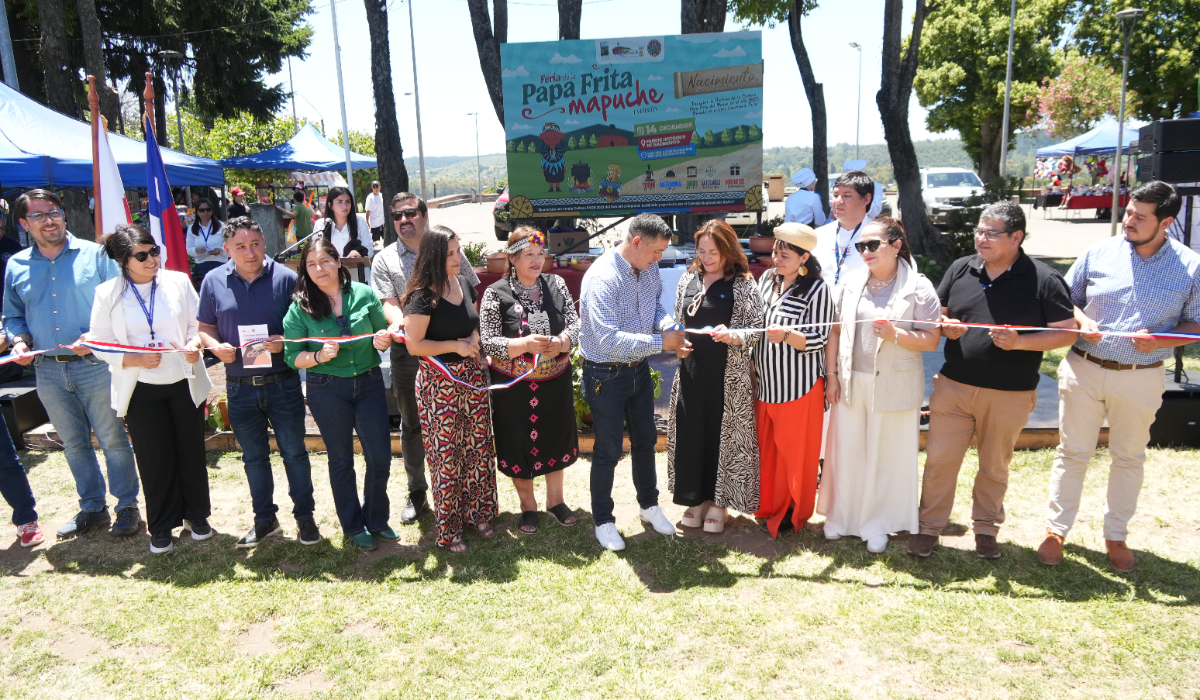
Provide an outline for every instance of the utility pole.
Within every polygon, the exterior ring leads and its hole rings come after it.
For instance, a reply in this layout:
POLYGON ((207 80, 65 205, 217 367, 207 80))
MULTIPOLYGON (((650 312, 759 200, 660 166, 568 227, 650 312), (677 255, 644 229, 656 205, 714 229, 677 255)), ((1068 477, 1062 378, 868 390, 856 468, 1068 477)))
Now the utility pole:
POLYGON ((171 50, 163 50, 158 53, 163 59, 167 59, 175 61, 175 71, 172 72, 172 79, 174 98, 174 103, 177 121, 177 132, 179 140, 179 152, 186 153, 181 117, 181 100, 178 82, 178 74, 182 60, 186 58, 184 54, 171 50))
POLYGON ((421 182, 421 197, 427 200, 426 170, 424 166, 423 151, 423 144, 418 86, 417 81, 417 70, 415 46, 415 32, 413 24, 413 13, 412 6, 413 0, 409 0, 410 30, 410 45, 412 53, 414 88, 413 92, 415 104, 419 162, 421 182))
POLYGON ((298 121, 296 108, 294 84, 292 69, 291 56, 289 56, 288 59, 289 79, 289 83, 291 94, 291 98, 293 113, 293 136, 298 130, 298 121))
POLYGON ((4 82, 15 90, 19 90, 14 54, 12 48, 11 37, 4 0, 0 0, 0 66, 4 74, 4 82))
POLYGON ((479 142, 478 121, 478 112, 468 113, 468 116, 475 116, 475 128, 476 142, 477 160, 477 201, 481 201, 482 192, 481 177, 480 152, 479 142))
POLYGON ((862 46, 855 42, 852 42, 848 45, 857 50, 859 59, 858 84, 857 112, 856 117, 856 143, 855 160, 859 159, 860 145, 861 104, 862 68, 862 46))
POLYGON ((1116 237, 1123 208, 1120 203, 1121 190, 1120 185, 1120 180, 1122 173, 1123 129, 1125 117, 1126 95, 1126 82, 1128 73, 1130 40, 1137 17, 1146 12, 1140 8, 1131 8, 1120 11, 1116 14, 1124 34, 1123 64, 1120 107, 1113 188, 1113 199, 1111 217, 1111 227, 1110 236, 1116 237))
POLYGON ((1001 138, 1001 150, 999 166, 999 173, 1002 178, 1007 178, 1007 157, 1010 116, 1012 69, 1013 60, 1016 6, 1016 0, 1011 0, 1010 27, 1008 45, 1003 122, 1001 138))
POLYGON ((345 102, 344 89, 336 15, 336 0, 329 4, 331 12, 333 27, 335 55, 335 61, 339 92, 339 98, 342 122, 347 185, 353 198, 354 194, 348 124, 345 102))

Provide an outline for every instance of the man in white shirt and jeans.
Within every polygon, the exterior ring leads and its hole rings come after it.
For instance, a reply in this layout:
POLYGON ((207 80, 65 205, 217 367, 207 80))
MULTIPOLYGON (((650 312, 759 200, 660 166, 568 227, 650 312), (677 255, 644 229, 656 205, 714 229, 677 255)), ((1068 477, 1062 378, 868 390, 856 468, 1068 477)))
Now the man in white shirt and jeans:
POLYGON ((384 238, 385 227, 384 206, 381 190, 381 183, 374 180, 371 184, 371 193, 366 196, 364 204, 368 223, 371 233, 372 242, 377 242, 384 238))

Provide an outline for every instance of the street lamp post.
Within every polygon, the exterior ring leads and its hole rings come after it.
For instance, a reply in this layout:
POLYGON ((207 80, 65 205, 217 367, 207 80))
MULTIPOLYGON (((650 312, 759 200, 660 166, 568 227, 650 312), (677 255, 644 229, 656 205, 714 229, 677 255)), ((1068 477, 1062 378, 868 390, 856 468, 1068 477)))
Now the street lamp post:
POLYGON ((347 185, 353 198, 354 193, 348 123, 345 103, 344 90, 336 14, 336 2, 331 2, 329 6, 331 11, 333 27, 336 72, 338 81, 340 108, 341 112, 345 162, 347 178, 347 185))
POLYGON ((1007 157, 1010 116, 1011 89, 1016 9, 1016 0, 1012 0, 1011 3, 1006 74, 1002 132, 1001 137, 1001 150, 999 166, 999 173, 1002 178, 1007 178, 1007 157))
POLYGON ((475 116, 475 122, 476 147, 477 155, 477 197, 480 198, 476 201, 481 201, 482 192, 481 177, 480 152, 479 143, 478 120, 478 112, 473 112, 466 114, 469 116, 475 116))
POLYGON ((186 153, 181 120, 181 101, 178 83, 178 75, 180 68, 180 63, 186 58, 184 54, 171 50, 162 50, 157 53, 164 59, 170 59, 176 61, 175 69, 172 73, 172 80, 176 115, 177 119, 177 130, 179 141, 179 152, 186 153))
POLYGON ((1138 16, 1142 15, 1145 11, 1140 8, 1130 8, 1118 12, 1116 16, 1120 22, 1124 37, 1123 63, 1121 93, 1114 175, 1110 236, 1117 236, 1119 218, 1123 210, 1120 204, 1120 178, 1122 173, 1123 129, 1125 117, 1126 91, 1126 85, 1129 61, 1129 48, 1132 32, 1138 16))
POLYGON ((859 145, 860 137, 861 111, 861 97, 862 75, 862 46, 855 42, 851 42, 849 46, 857 50, 859 58, 858 93, 856 121, 856 151, 855 160, 859 159, 859 153, 860 149, 859 145))
POLYGON ((415 101, 416 124, 417 128, 419 165, 421 181, 421 197, 427 200, 426 181, 426 173, 423 156, 423 144, 420 109, 415 46, 415 31, 413 23, 413 12, 412 8, 413 0, 409 0, 410 32, 410 44, 412 56, 414 88, 413 93, 415 101))
POLYGON ((291 60, 291 56, 288 57, 289 80, 289 84, 291 92, 291 98, 293 114, 293 135, 298 131, 298 121, 296 108, 294 84, 291 60))

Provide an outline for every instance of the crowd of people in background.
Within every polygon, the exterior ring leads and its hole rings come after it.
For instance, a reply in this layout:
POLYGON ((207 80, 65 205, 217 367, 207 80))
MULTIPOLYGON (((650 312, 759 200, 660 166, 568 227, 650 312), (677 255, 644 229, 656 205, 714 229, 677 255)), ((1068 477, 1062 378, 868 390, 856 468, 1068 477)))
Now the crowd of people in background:
MULTIPOLYGON (((773 538, 822 514, 826 539, 860 538, 871 553, 884 552, 893 533, 909 532, 909 554, 928 558, 949 521, 963 459, 974 440, 979 456, 971 514, 978 556, 999 558, 1009 462, 1035 404, 1043 352, 1070 346, 1059 370, 1061 441, 1055 454, 1041 562, 1056 565, 1079 508, 1084 474, 1106 419, 1111 460, 1103 536, 1114 569, 1133 570, 1127 525, 1136 510, 1151 423, 1162 400, 1164 358, 1190 339, 1153 333, 1200 334, 1200 256, 1166 235, 1182 203, 1172 186, 1157 181, 1132 190, 1121 236, 1090 246, 1064 276, 1023 252, 1028 230, 1021 206, 1005 201, 984 208, 974 234, 977 253, 955 261, 936 287, 918 271, 902 222, 880 215, 880 189, 863 171, 851 169, 834 182, 830 220, 802 196, 774 232, 773 265, 755 281, 734 230, 720 219, 707 222, 695 233, 696 254, 667 311, 658 264, 674 232, 653 213, 633 217, 623 238, 590 266, 576 301, 560 276, 542 273, 547 241, 539 230, 519 226, 506 240, 507 272, 481 293, 454 230, 430 224, 427 204, 411 192, 394 196, 387 214, 376 182, 361 215, 348 189, 332 187, 294 270, 267 258, 262 228, 240 209, 222 223, 204 198, 186 235, 202 279, 163 269, 155 238, 137 225, 122 225, 99 245, 71 236, 58 196, 39 189, 22 194, 14 212, 34 244, 6 258, 1 319, 14 353, 49 350, 15 362, 34 365, 38 392, 61 439, 78 491, 80 512, 57 533, 61 540, 107 526, 115 537, 140 532, 139 474, 152 553, 171 551, 178 527, 198 541, 212 537, 202 408, 211 387, 202 351, 224 363, 230 423, 242 449, 254 523, 235 546, 251 548, 281 531, 270 463, 269 425, 282 457, 300 543, 321 541, 304 430, 306 402, 324 441, 337 520, 345 538, 366 551, 396 539, 388 493, 392 455, 381 353, 390 353, 390 387, 401 415, 400 441, 408 494, 398 520, 407 525, 432 512, 437 545, 464 552, 469 532, 491 539, 498 510, 497 472, 512 480, 520 501, 519 532, 533 536, 541 526, 534 478, 545 476, 545 511, 563 527, 580 520, 564 495, 563 470, 580 460, 569 353, 582 354, 581 392, 592 416, 591 512, 599 545, 614 551, 626 547, 614 515, 613 484, 627 434, 639 519, 664 536, 677 529, 659 501, 651 355, 673 351, 680 362, 669 392, 667 485, 683 526, 719 534, 734 511, 754 516, 773 538), (923 478, 917 463, 926 353, 944 341, 945 362, 934 378, 923 478), (352 282, 343 258, 371 258, 370 285, 352 282), (360 497, 352 446, 357 436, 365 466, 360 497), (114 352, 88 342, 137 346, 143 352, 114 352), (94 433, 106 460, 107 482, 90 439, 94 433)), ((43 541, 32 490, 6 431, 0 429, 0 485, 24 547, 43 541)), ((800 171, 795 184, 811 196, 812 172, 800 171)), ((299 193, 293 220, 312 219, 299 193)))

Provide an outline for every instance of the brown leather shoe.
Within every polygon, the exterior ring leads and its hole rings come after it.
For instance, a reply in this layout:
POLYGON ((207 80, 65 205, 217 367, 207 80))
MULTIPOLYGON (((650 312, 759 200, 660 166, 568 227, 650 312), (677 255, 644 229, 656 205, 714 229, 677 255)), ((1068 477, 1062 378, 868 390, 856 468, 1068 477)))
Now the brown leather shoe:
POLYGON ((1051 566, 1059 565, 1063 557, 1063 552, 1064 538, 1051 531, 1047 531, 1046 537, 1037 550, 1037 554, 1040 561, 1045 564, 1051 566))
POLYGON ((1124 573, 1131 572, 1135 567, 1136 561, 1135 557, 1124 541, 1119 541, 1105 540, 1106 546, 1110 563, 1118 571, 1124 573))
POLYGON ((922 534, 912 535, 908 554, 922 558, 926 558, 930 556, 934 548, 938 543, 939 538, 935 535, 922 534))
POLYGON ((975 535, 977 557, 988 559, 998 559, 1001 555, 1001 551, 999 545, 995 536, 980 534, 975 535))

